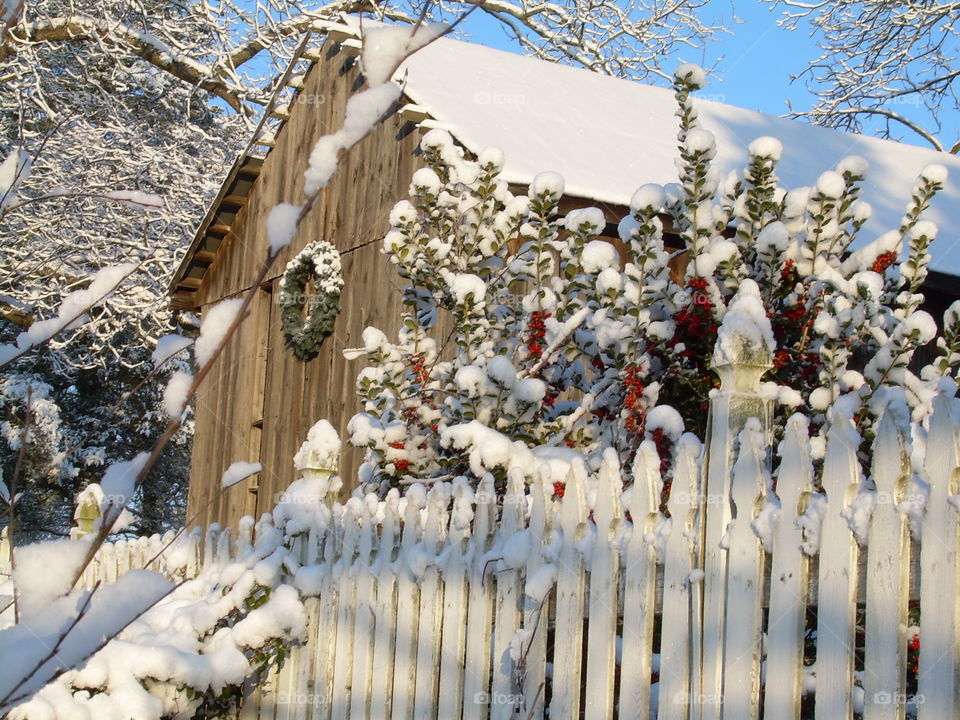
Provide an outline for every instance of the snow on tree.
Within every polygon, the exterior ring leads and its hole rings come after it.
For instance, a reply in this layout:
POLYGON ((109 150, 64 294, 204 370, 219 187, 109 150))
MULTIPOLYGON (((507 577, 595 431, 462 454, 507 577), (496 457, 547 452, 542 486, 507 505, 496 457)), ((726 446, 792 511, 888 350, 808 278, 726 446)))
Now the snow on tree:
POLYGON ((796 30, 801 19, 809 21, 822 53, 798 74, 818 99, 812 109, 796 113, 828 126, 846 130, 860 131, 864 126, 879 126, 886 137, 899 138, 914 133, 938 150, 954 153, 960 152, 960 137, 948 137, 941 120, 959 109, 957 87, 960 68, 957 64, 957 50, 960 34, 955 21, 960 12, 960 2, 912 3, 807 2, 802 0, 763 0, 784 10, 780 26, 796 30))
MULTIPOLYGON (((274 89, 269 77, 285 65, 306 29, 321 33, 348 13, 368 9, 344 0, 312 6, 286 2, 232 4, 176 3, 154 0, 134 6, 115 0, 99 3, 46 0, 34 4, 4 3, 0 29, 0 153, 0 239, 7 251, 0 260, 0 342, 8 342, 34 320, 49 318, 61 295, 82 286, 103 266, 134 259, 141 261, 135 276, 86 325, 54 342, 54 353, 26 359, 15 371, 48 387, 47 397, 59 406, 63 432, 56 443, 33 447, 30 458, 49 480, 49 488, 31 494, 31 503, 48 506, 56 518, 37 516, 35 532, 62 531, 69 520, 69 501, 102 463, 125 456, 163 423, 166 414, 158 387, 132 398, 124 393, 145 380, 151 346, 165 334, 189 329, 190 317, 176 318, 166 306, 166 282, 207 203, 274 89), (89 400, 93 389, 112 394, 106 403, 89 400), (16 187, 2 179, 16 170, 16 187)), ((657 4, 577 3, 562 9, 513 0, 481 5, 538 56, 637 77, 662 75, 658 63, 676 43, 696 42, 715 31, 695 16, 703 0, 681 0, 664 9, 657 4)), ((148 533, 176 523, 183 502, 189 423, 162 477, 145 489, 140 529, 148 533)), ((420 16, 420 7, 400 2, 378 6, 377 19, 412 23, 420 16)), ((0 411, 11 428, 22 424, 24 411, 14 396, 2 395, 0 411)), ((455 17, 473 4, 449 1, 431 9, 436 18, 455 17)), ((12 467, 12 449, 1 448, 4 467, 12 467)))
POLYGON ((369 361, 356 382, 363 409, 349 424, 352 442, 368 451, 360 478, 375 488, 468 476, 473 484, 492 471, 502 492, 511 467, 531 475, 542 459, 563 451, 586 457, 594 466, 607 448, 615 449, 622 467, 630 469, 641 442, 652 442, 667 472, 669 455, 684 429, 704 434, 708 395, 717 382, 712 366, 723 360, 722 328, 734 324, 774 358, 765 388, 778 402, 776 434, 797 407, 812 413, 811 434, 825 433, 828 407, 841 396, 854 408, 861 435, 867 440, 886 396, 899 391, 920 423, 926 418, 939 376, 956 374, 956 311, 949 312, 939 360, 920 370, 909 365, 914 352, 937 335, 935 321, 918 306, 935 227, 921 216, 945 180, 943 167, 929 166, 920 177, 900 226, 854 253, 848 251, 870 211, 859 190, 868 169, 864 160, 852 156, 822 174, 814 186, 787 191, 777 185, 776 168, 782 145, 772 137, 751 142, 747 167, 724 180, 714 171, 715 139, 699 126, 689 96, 704 84, 702 70, 685 64, 674 78, 680 118, 679 185, 640 187, 618 229, 628 255, 598 236, 605 223, 601 211, 590 208, 557 215, 564 182, 555 172, 536 175, 526 195, 513 195, 499 175, 503 155, 492 149, 470 159, 443 130, 430 130, 420 143, 427 166, 413 174, 409 197, 395 205, 382 249, 403 279, 401 331, 395 340, 370 327, 363 334, 364 347, 346 352, 369 361), (686 253, 683 278, 672 275, 664 235, 664 216, 670 220, 686 253))

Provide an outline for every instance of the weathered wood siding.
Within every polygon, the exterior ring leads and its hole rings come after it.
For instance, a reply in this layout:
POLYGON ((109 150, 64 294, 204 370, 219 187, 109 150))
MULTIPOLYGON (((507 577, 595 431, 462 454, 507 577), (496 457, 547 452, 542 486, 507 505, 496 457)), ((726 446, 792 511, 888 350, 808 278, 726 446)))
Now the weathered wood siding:
MULTIPOLYGON (((382 237, 389 228, 388 216, 394 202, 406 196, 410 178, 419 164, 417 150, 421 133, 396 115, 388 119, 344 158, 334 178, 301 228, 293 244, 275 262, 257 304, 257 321, 250 317, 215 366, 196 403, 196 427, 188 514, 198 513, 196 525, 213 521, 234 525, 243 514, 268 512, 275 497, 294 479, 293 456, 312 424, 322 417, 330 420, 346 440, 346 424, 358 408, 353 386, 364 359, 348 361, 341 356, 344 348, 359 346, 362 330, 372 324, 392 336, 398 327, 399 307, 393 299, 398 278, 380 252, 382 237), (342 312, 317 358, 305 364, 286 346, 279 322, 279 283, 287 262, 311 241, 323 238, 341 250, 345 287, 341 299, 342 312), (261 461, 264 472, 217 497, 222 471, 234 460, 261 461)), ((266 254, 267 240, 263 217, 278 202, 303 203, 302 182, 310 151, 317 138, 340 127, 347 98, 359 86, 360 76, 350 52, 331 47, 309 75, 296 105, 248 198, 196 295, 201 308, 249 289, 266 254)), ((346 481, 354 477, 363 452, 345 446, 341 470, 346 481)))

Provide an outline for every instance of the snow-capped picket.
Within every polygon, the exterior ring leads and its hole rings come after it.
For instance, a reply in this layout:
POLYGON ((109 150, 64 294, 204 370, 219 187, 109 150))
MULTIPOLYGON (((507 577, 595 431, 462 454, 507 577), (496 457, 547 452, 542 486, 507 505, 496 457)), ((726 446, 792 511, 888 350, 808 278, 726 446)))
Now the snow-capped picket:
POLYGON ((750 279, 744 279, 721 322, 713 357, 714 364, 733 364, 741 359, 739 353, 745 350, 763 352, 772 357, 776 347, 772 329, 757 283, 750 279))

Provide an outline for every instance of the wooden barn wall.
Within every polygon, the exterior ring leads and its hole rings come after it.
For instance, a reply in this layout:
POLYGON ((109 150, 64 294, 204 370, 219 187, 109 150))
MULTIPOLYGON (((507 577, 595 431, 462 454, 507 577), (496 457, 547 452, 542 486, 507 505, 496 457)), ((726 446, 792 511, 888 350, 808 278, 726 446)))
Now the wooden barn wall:
MULTIPOLYGON (((361 344, 361 331, 372 324, 394 338, 399 324, 399 308, 395 292, 399 278, 380 251, 382 238, 389 228, 388 213, 397 200, 406 197, 411 175, 420 165, 416 152, 421 133, 394 115, 343 158, 336 175, 302 225, 293 244, 274 263, 257 304, 257 323, 250 317, 215 366, 197 401, 197 418, 188 512, 190 516, 210 504, 192 525, 214 521, 235 526, 242 514, 269 512, 277 496, 295 479, 292 458, 313 423, 325 417, 338 429, 345 445, 340 471, 346 486, 351 488, 363 451, 346 447, 346 424, 359 407, 354 390, 356 377, 365 360, 346 361, 341 351, 361 344), (279 321, 279 283, 287 262, 309 242, 319 238, 332 243, 340 250, 345 284, 334 332, 325 342, 318 357, 304 364, 285 344, 279 321), (261 475, 220 494, 221 472, 234 460, 258 460, 265 466, 261 475), (254 425, 262 421, 262 432, 254 425)), ((308 77, 296 105, 231 231, 196 296, 201 307, 244 291, 252 285, 266 253, 267 242, 264 221, 267 211, 279 202, 303 203, 302 181, 311 148, 318 137, 340 127, 347 98, 358 87, 359 75, 349 54, 333 48, 308 77)))
POLYGON ((188 517, 190 525, 206 525, 213 521, 231 524, 241 516, 256 512, 256 478, 247 479, 225 492, 220 492, 222 474, 233 461, 258 462, 261 455, 261 432, 259 424, 262 414, 267 345, 264 341, 271 310, 271 298, 265 293, 260 293, 252 303, 250 313, 222 354, 216 359, 206 380, 200 386, 194 402, 195 430, 192 457, 191 480, 188 496, 188 517))

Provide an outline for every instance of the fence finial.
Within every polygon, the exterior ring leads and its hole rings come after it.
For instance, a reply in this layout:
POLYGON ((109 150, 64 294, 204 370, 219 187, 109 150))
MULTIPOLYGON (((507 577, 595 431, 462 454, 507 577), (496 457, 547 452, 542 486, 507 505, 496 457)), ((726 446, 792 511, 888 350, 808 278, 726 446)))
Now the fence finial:
POLYGON ((76 526, 70 530, 70 539, 79 539, 96 532, 99 528, 100 520, 102 515, 101 508, 103 500, 103 492, 99 483, 91 483, 77 495, 77 505, 74 515, 76 526))
MULTIPOLYGON (((775 344, 771 326, 757 284, 746 278, 728 307, 718 333, 711 363, 721 379, 721 388, 711 393, 706 442, 703 486, 706 498, 715 499, 705 521, 703 569, 705 574, 703 616, 702 692, 709 696, 723 697, 723 649, 725 641, 727 551, 716 540, 725 536, 732 517, 731 498, 731 478, 738 436, 751 418, 756 418, 766 446, 771 446, 772 400, 764 395, 761 388, 761 378, 771 368, 775 344)), ((702 708, 704 720, 719 720, 721 711, 719 704, 702 708)))

